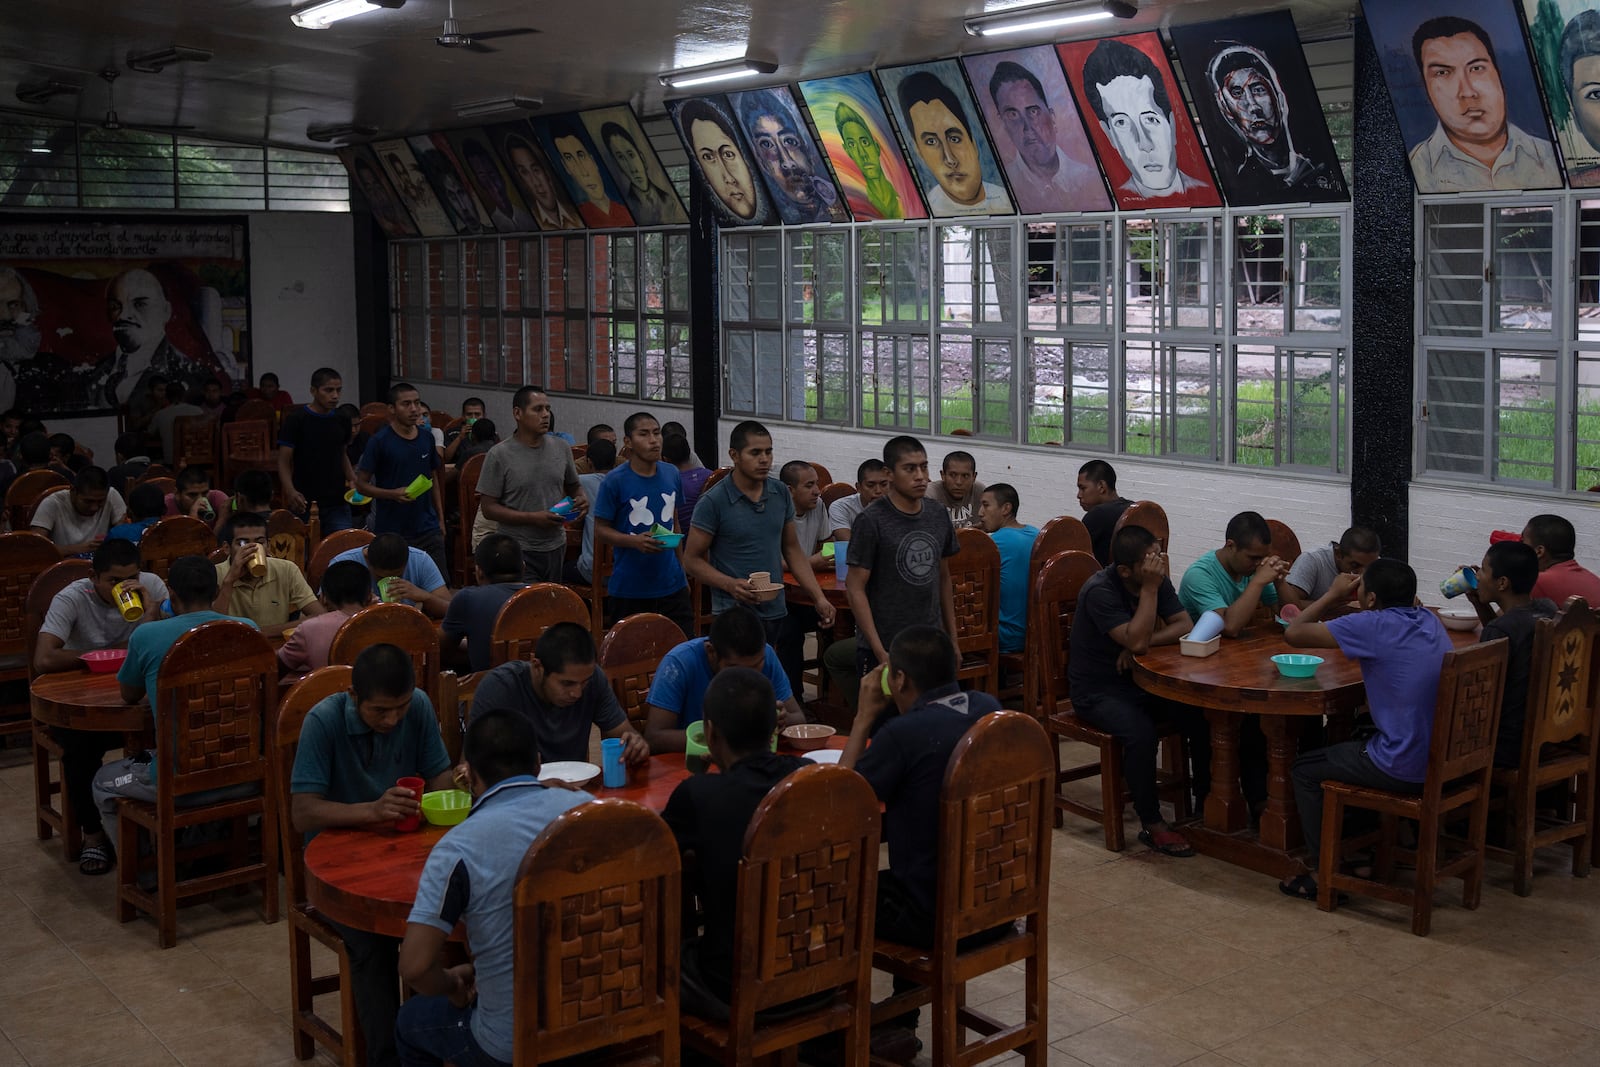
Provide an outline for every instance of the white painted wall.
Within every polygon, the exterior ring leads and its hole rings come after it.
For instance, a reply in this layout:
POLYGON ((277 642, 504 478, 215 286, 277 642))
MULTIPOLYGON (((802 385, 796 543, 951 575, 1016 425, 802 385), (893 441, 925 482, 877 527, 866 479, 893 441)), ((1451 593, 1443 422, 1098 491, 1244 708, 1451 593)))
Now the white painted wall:
MULTIPOLYGON (((692 431, 692 411, 686 407, 627 399, 595 399, 554 394, 550 399, 557 429, 570 435, 581 444, 588 427, 597 423, 611 424, 620 432, 623 421, 631 414, 643 410, 655 414, 661 422, 680 421, 692 431)), ((511 399, 515 392, 513 388, 450 386, 434 383, 417 383, 423 399, 431 408, 454 415, 459 413, 461 402, 470 395, 485 399, 489 416, 502 438, 512 433, 511 399)))
POLYGON ((1437 584, 1463 563, 1479 564, 1493 530, 1521 531, 1531 516, 1543 513, 1560 514, 1573 522, 1577 533, 1577 559, 1592 570, 1600 566, 1600 493, 1592 494, 1593 502, 1512 491, 1413 483, 1410 488, 1410 561, 1418 574, 1420 599, 1429 604, 1445 603, 1437 584))

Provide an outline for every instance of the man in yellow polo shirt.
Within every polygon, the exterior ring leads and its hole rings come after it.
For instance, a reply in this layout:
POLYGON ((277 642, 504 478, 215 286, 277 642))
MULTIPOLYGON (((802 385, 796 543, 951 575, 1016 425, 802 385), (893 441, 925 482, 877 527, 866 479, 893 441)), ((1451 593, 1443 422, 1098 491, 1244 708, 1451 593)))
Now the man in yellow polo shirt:
POLYGON ((216 565, 219 589, 212 609, 234 617, 251 619, 268 637, 280 635, 296 616, 313 617, 326 611, 294 562, 266 555, 267 520, 258 513, 238 512, 225 523, 218 540, 229 548, 229 560, 216 565), (258 575, 252 569, 259 566, 256 557, 258 550, 264 559, 266 572, 258 575))

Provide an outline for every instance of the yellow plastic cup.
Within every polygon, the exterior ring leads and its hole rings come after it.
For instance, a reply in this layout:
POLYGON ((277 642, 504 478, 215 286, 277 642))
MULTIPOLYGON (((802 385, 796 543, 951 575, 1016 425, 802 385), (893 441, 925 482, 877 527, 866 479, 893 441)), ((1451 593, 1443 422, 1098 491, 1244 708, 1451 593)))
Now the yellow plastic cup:
POLYGON ((117 607, 125 621, 132 623, 141 619, 145 611, 142 586, 135 581, 119 584, 114 592, 117 607))

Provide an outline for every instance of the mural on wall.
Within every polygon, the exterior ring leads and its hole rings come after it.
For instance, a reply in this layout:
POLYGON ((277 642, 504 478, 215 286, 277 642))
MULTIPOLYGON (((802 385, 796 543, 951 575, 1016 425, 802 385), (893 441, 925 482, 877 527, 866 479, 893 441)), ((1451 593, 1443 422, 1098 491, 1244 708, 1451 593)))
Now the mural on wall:
POLYGON ((249 383, 249 279, 246 225, 242 219, 187 220, 181 217, 121 221, 12 216, 0 221, 0 411, 18 407, 42 418, 112 412, 135 398, 142 403, 153 375, 180 382, 196 392, 208 381, 218 381, 226 391, 249 383))
POLYGON ((770 197, 782 221, 791 224, 847 222, 850 215, 787 85, 728 94, 728 99, 744 133, 770 197))
POLYGON ((635 226, 634 218, 602 164, 599 153, 576 114, 536 120, 533 127, 546 154, 565 183, 579 214, 588 226, 599 230, 635 226))
POLYGON ((1071 84, 1090 123, 1090 134, 1119 206, 1128 210, 1220 206, 1221 201, 1158 33, 1150 32, 1111 38, 1064 43, 1056 46, 1071 84))
POLYGON ((1004 172, 1020 212, 1033 213, 1110 210, 1111 202, 1076 105, 1065 80, 1057 53, 1047 45, 1017 50, 965 57, 962 61, 995 142, 1004 172))
POLYGON ((503 165, 513 179, 539 230, 548 231, 582 229, 584 224, 561 179, 538 143, 536 132, 525 119, 489 126, 485 130, 498 152, 503 165))
POLYGON ((392 187, 420 233, 427 237, 456 235, 456 228, 438 200, 408 144, 401 138, 372 143, 371 147, 390 180, 392 187))
POLYGON ((1365 0, 1363 4, 1407 150, 1416 188, 1423 193, 1556 188, 1563 184, 1519 18, 1510 0, 1416 0, 1403 4, 1365 0))
POLYGON ((915 167, 916 174, 931 214, 935 217, 1011 214, 1014 210, 977 109, 955 60, 949 59, 878 70, 877 74, 915 167))
POLYGON ((505 168, 492 148, 487 130, 454 130, 444 134, 469 179, 474 191, 487 211, 489 219, 495 230, 504 233, 529 232, 538 228, 513 185, 505 168))
POLYGON ((601 147, 601 156, 636 223, 641 226, 686 224, 687 215, 649 139, 629 106, 619 105, 580 113, 580 117, 593 142, 601 147))
POLYGON ((469 180, 449 143, 442 133, 410 136, 407 140, 422 171, 435 191, 439 201, 459 236, 495 232, 486 210, 472 192, 469 180))
POLYGON ((1575 187, 1600 186, 1600 10, 1593 0, 1522 0, 1533 48, 1545 90, 1545 98, 1555 129, 1568 184, 1575 187))
POLYGON ((854 220, 864 221, 926 218, 926 212, 909 165, 903 156, 871 75, 861 73, 798 83, 799 87, 854 220))
POLYGON ((1342 172, 1290 12, 1278 12, 1172 27, 1169 32, 1186 73, 1196 113, 1227 201, 1236 207, 1302 202, 1329 202, 1349 199, 1342 172))
POLYGON ((751 226, 772 224, 776 216, 751 157, 725 98, 717 95, 668 102, 667 107, 691 160, 691 168, 711 195, 710 201, 720 223, 725 226, 751 226))
POLYGON ((371 148, 367 146, 348 146, 336 150, 349 175, 352 185, 360 189, 374 218, 386 235, 392 238, 416 236, 418 232, 409 215, 390 183, 371 148))

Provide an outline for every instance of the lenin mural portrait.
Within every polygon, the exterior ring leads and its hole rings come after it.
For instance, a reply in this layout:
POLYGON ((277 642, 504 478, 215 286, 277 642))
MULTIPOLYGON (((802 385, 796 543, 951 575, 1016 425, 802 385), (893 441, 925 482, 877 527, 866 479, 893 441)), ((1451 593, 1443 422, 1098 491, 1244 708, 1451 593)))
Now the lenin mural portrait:
POLYGON ((692 168, 710 196, 712 206, 720 224, 726 226, 766 225, 775 221, 776 215, 731 111, 726 99, 718 95, 669 102, 667 106, 690 158, 692 168))
POLYGON ((870 74, 860 73, 799 83, 799 87, 853 217, 858 221, 917 219, 927 217, 921 197, 870 74))

